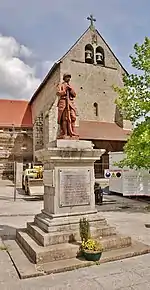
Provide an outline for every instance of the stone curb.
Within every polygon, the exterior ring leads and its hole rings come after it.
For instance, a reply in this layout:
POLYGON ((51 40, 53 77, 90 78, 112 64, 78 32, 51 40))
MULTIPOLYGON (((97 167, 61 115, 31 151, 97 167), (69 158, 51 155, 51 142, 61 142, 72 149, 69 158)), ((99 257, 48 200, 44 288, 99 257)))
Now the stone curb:
POLYGON ((30 262, 18 245, 14 240, 10 241, 5 241, 5 244, 8 250, 7 251, 15 267, 20 279, 24 279, 34 277, 41 276, 70 271, 80 268, 88 267, 93 265, 97 265, 101 264, 133 257, 150 253, 150 246, 144 244, 139 242, 136 242, 130 247, 104 252, 102 257, 100 261, 96 263, 97 262, 91 262, 80 259, 75 258, 63 260, 55 261, 50 263, 39 265, 34 264, 30 262))
POLYGON ((20 217, 32 216, 36 216, 33 214, 0 214, 0 218, 3 217, 15 217, 22 216, 20 217))

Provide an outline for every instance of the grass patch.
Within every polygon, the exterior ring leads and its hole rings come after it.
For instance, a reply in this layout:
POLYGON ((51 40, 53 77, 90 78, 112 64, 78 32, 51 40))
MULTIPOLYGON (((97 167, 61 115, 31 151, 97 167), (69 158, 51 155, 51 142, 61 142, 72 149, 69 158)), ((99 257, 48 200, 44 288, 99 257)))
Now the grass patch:
POLYGON ((0 246, 0 251, 4 251, 8 250, 7 246, 3 245, 0 246))
POLYGON ((100 261, 96 261, 95 264, 96 265, 100 265, 100 261))

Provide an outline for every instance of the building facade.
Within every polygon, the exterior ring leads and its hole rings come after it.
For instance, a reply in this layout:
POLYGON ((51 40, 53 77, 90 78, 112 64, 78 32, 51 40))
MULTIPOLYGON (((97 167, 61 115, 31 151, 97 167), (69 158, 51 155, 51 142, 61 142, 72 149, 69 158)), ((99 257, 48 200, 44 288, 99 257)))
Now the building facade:
POLYGON ((104 168, 108 168, 108 151, 121 151, 127 139, 128 134, 130 134, 132 127, 130 122, 123 119, 115 103, 116 95, 112 86, 115 85, 121 87, 123 86, 123 75, 127 73, 108 45, 96 29, 90 26, 78 40, 60 60, 54 64, 50 71, 33 96, 30 102, 32 110, 34 147, 35 151, 45 146, 52 141, 56 139, 58 127, 57 124, 57 105, 58 99, 56 96, 56 88, 58 83, 62 81, 63 74, 67 72, 71 73, 72 77, 71 82, 77 93, 76 103, 78 112, 78 116, 77 129, 79 133, 80 139, 87 140, 91 140, 94 144, 96 148, 106 149, 106 154, 104 154, 100 162, 96 167, 96 171, 99 176, 103 175, 104 168))
POLYGON ((14 169, 14 161, 21 163, 25 163, 33 161, 33 134, 32 115, 31 108, 27 101, 10 100, 2 100, 1 98, 0 103, 0 179, 13 179, 14 169))
MULTIPOLYGON (((102 159, 95 164, 95 169, 97 177, 102 177, 104 169, 108 167, 108 151, 121 151, 131 131, 132 127, 130 122, 123 119, 115 103, 116 95, 112 85, 123 87, 123 75, 127 73, 108 45, 96 29, 92 26, 90 26, 64 56, 57 62, 53 66, 32 97, 28 105, 28 121, 26 121, 26 130, 29 130, 26 135, 20 135, 22 139, 18 139, 17 145, 20 141, 22 148, 25 142, 30 148, 23 152, 21 160, 25 160, 25 153, 29 153, 26 159, 35 159, 35 154, 36 150, 46 147, 49 143, 57 138, 58 125, 57 124, 57 106, 58 98, 56 95, 57 84, 62 81, 64 73, 68 72, 72 75, 71 82, 77 94, 76 101, 78 116, 76 124, 80 139, 85 140, 91 140, 94 144, 95 148, 106 149, 106 153, 102 157, 102 159), (29 138, 25 140, 25 136, 29 138)), ((15 124, 15 128, 25 129, 25 120, 19 128, 15 124)), ((15 123, 12 119, 10 123, 15 123)), ((21 155, 16 154, 16 158, 21 155)))

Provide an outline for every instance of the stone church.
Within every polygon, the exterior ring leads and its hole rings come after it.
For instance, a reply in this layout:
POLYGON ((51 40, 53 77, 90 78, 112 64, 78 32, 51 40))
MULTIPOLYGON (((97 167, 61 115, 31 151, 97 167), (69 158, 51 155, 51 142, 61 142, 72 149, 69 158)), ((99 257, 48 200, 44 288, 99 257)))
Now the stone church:
POLYGON ((10 160, 18 160, 18 162, 28 162, 35 161, 35 151, 47 146, 50 142, 56 139, 58 127, 57 122, 57 105, 58 99, 56 92, 58 83, 62 81, 63 75, 66 72, 71 74, 71 83, 77 93, 76 102, 78 117, 77 116, 76 128, 79 134, 79 138, 83 140, 91 140, 96 148, 106 149, 106 153, 103 155, 101 160, 96 162, 95 167, 95 172, 97 177, 103 177, 104 169, 108 167, 108 151, 121 151, 132 129, 131 123, 123 119, 115 103, 116 95, 113 89, 113 84, 120 87, 123 86, 122 76, 127 73, 124 68, 100 34, 95 28, 91 17, 91 24, 88 28, 62 58, 55 63, 46 76, 31 98, 29 102, 24 101, 0 100, 0 161, 1 165, 0 172, 2 172, 4 167, 3 164, 10 160), (11 114, 5 114, 7 107, 10 107, 11 114))

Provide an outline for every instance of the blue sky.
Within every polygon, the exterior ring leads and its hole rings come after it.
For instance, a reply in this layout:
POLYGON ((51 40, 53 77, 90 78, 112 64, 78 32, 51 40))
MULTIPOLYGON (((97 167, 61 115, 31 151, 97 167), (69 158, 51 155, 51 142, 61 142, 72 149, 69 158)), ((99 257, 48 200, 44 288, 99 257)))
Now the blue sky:
MULTIPOLYGON (((34 76, 34 87, 38 84, 40 80, 54 61, 60 58, 84 31, 88 27, 89 23, 86 18, 92 13, 96 19, 96 27, 110 46, 119 59, 128 71, 132 72, 129 59, 129 55, 132 51, 133 46, 135 42, 143 42, 145 36, 150 36, 150 0, 107 0, 103 1, 99 0, 54 0, 0 0, 0 33, 2 38, 9 37, 14 38, 17 44, 26 46, 32 53, 32 57, 27 54, 20 56, 18 52, 17 58, 29 66, 25 68, 34 76), (30 66, 32 69, 30 72, 30 66)), ((4 89, 0 82, 0 97, 4 89), (1 92, 1 87, 3 88, 1 92)), ((8 94, 4 94, 7 96, 11 95, 11 87, 8 94)), ((28 81, 29 91, 31 85, 28 81)), ((15 64, 15 59, 12 63, 15 64)), ((23 65, 22 62, 19 67, 23 65)), ((22 98, 24 94, 22 91, 22 98)))

